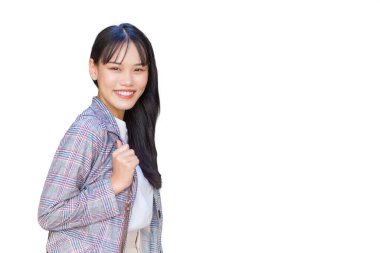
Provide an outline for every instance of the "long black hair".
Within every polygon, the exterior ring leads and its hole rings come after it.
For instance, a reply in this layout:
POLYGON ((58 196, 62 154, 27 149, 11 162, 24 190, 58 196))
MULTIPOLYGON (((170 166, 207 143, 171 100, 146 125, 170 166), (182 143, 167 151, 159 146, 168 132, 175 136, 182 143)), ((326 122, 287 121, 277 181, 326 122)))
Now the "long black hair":
MULTIPOLYGON (((131 40, 137 48, 141 61, 143 65, 148 65, 148 81, 144 92, 133 107, 125 112, 124 117, 128 130, 128 144, 135 152, 139 159, 139 163, 144 175, 154 188, 160 189, 162 184, 161 175, 158 170, 157 159, 157 152, 155 144, 155 131, 156 123, 160 110, 160 104, 158 88, 158 77, 156 64, 152 46, 148 38, 139 29, 132 25, 127 23, 123 23, 117 26, 110 26, 101 31, 96 38, 91 51, 91 57, 96 65, 101 60, 103 64, 108 63, 112 57, 123 45, 131 40)), ((98 87, 96 79, 93 83, 98 87)))

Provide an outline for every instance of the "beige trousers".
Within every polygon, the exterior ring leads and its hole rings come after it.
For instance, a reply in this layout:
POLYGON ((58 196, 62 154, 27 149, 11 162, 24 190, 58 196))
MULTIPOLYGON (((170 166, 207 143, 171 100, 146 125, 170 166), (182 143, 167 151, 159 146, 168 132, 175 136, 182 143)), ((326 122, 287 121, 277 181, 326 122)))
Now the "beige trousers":
POLYGON ((138 229, 137 231, 129 232, 128 232, 127 236, 126 249, 126 253, 142 253, 140 250, 140 232, 138 229))

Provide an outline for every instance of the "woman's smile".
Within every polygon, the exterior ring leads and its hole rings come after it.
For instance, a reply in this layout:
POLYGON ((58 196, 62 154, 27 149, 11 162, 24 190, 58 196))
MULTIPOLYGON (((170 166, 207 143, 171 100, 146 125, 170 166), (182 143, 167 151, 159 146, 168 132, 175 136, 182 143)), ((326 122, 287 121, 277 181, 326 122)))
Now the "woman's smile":
POLYGON ((131 99, 135 93, 137 91, 133 90, 116 90, 115 92, 120 98, 125 99, 131 99))

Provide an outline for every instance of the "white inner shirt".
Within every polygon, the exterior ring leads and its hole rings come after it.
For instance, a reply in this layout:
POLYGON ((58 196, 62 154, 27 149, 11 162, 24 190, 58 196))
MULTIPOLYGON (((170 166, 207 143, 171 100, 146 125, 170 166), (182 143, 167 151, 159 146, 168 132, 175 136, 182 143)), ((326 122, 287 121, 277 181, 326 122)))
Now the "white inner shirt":
MULTIPOLYGON (((137 186, 137 190, 135 200, 132 209, 131 219, 130 219, 128 228, 128 232, 135 231, 145 227, 150 226, 152 218, 153 208, 153 188, 149 181, 145 178, 141 169, 139 165, 136 168, 138 182, 137 186)), ((117 123, 120 131, 121 137, 123 139, 124 143, 128 143, 127 129, 125 121, 119 119, 115 117, 117 123)))

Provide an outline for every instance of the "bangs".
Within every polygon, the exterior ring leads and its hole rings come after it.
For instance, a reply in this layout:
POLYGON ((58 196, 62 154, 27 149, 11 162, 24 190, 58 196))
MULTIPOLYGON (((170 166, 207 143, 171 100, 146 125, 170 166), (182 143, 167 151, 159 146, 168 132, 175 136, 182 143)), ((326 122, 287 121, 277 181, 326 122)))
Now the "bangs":
MULTIPOLYGON (((120 53, 120 52, 125 43, 127 43, 127 47, 128 47, 129 39, 128 37, 123 40, 118 40, 110 42, 104 49, 100 57, 101 62, 104 64, 105 64, 109 63, 114 55, 116 54, 116 58, 117 60, 120 53)), ((121 61, 119 62, 114 62, 119 64, 124 60, 127 50, 125 50, 124 56, 123 56, 121 61)))
MULTIPOLYGON (((125 57, 128 50, 128 47, 131 40, 127 35, 123 40, 117 40, 113 41, 107 45, 104 49, 102 54, 100 58, 101 62, 105 65, 105 64, 110 63, 113 56, 116 56, 115 59, 119 59, 119 55, 124 45, 126 44, 127 48, 124 53, 124 54, 121 59, 121 61, 114 61, 111 63, 121 64, 123 61, 125 57)), ((142 64, 144 66, 149 64, 149 60, 147 56, 148 54, 140 41, 132 41, 135 45, 139 54, 140 59, 142 64)))
POLYGON ((134 41, 134 43, 136 47, 139 54, 142 65, 145 66, 150 64, 150 60, 148 54, 147 49, 143 46, 142 41, 134 41))

